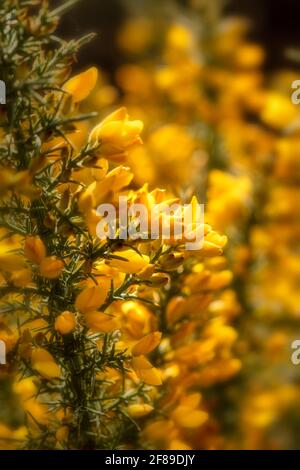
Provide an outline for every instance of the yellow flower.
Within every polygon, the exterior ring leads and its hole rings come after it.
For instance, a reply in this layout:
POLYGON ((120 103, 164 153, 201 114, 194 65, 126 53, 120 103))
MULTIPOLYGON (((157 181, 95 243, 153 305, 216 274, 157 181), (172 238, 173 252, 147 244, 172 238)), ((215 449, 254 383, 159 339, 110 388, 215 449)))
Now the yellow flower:
POLYGON ((75 329, 76 325, 76 319, 74 313, 66 311, 65 311, 56 318, 55 323, 55 330, 59 332, 60 334, 65 335, 69 334, 70 333, 75 329))
POLYGON ((191 410, 187 407, 179 406, 171 415, 174 421, 179 425, 185 428, 196 428, 200 426, 205 423, 208 419, 208 413, 204 411, 198 410, 191 410))
POLYGON ((138 418, 143 417, 149 414, 154 409, 153 406, 149 405, 150 404, 138 403, 140 404, 135 404, 129 405, 127 409, 127 413, 133 418, 138 418))
POLYGON ((131 362, 134 370, 139 378, 144 382, 150 385, 158 386, 162 384, 162 380, 160 371, 153 366, 143 355, 138 357, 134 357, 131 362))
POLYGON ((35 394, 37 390, 36 384, 35 386, 34 382, 34 378, 32 377, 28 377, 19 381, 13 384, 13 392, 21 396, 22 400, 26 400, 32 398, 35 394))
MULTIPOLYGON (((128 167, 119 166, 108 173, 102 180, 93 182, 83 191, 80 194, 78 203, 80 211, 84 214, 89 213, 94 209, 107 198, 107 196, 118 192, 124 188, 129 185, 133 178, 133 175, 128 167)), ((100 219, 98 216, 98 222, 100 219)))
POLYGON ((32 352, 32 367, 43 377, 50 380, 51 379, 60 378, 61 374, 59 366, 56 363, 53 357, 46 349, 40 348, 35 348, 32 352))
POLYGON ((84 72, 77 75, 68 80, 63 87, 64 91, 72 96, 74 102, 77 103, 82 101, 86 99, 94 88, 97 82, 98 78, 98 71, 94 66, 84 72))
POLYGON ((239 46, 234 54, 234 58, 237 65, 244 68, 253 68, 257 67, 261 65, 264 59, 265 55, 264 50, 259 45, 255 44, 246 43, 239 46))
POLYGON ((171 299, 166 308, 166 316, 168 323, 172 324, 177 322, 184 314, 185 313, 184 308, 186 303, 184 297, 180 296, 176 296, 171 299))
POLYGON ((186 396, 181 399, 179 406, 176 407, 171 414, 171 417, 176 424, 181 427, 190 429, 199 427, 205 423, 208 419, 208 413, 202 410, 197 409, 201 400, 201 396, 199 393, 195 393, 186 396))
POLYGON ((137 302, 131 301, 126 301, 121 304, 121 309, 122 331, 126 332, 129 336, 131 338, 135 340, 139 340, 152 330, 151 329, 153 324, 153 318, 151 312, 142 304, 137 302))
POLYGON ((40 264, 46 256, 46 249, 44 244, 42 240, 38 237, 29 237, 25 240, 24 249, 24 254, 27 259, 37 264, 40 264))
POLYGON ((143 122, 138 120, 134 121, 130 121, 126 108, 120 108, 107 117, 91 131, 89 138, 90 142, 94 144, 101 144, 99 152, 108 158, 118 160, 122 159, 126 153, 126 151, 136 144, 140 144, 142 143, 140 135, 143 129, 143 122))
POLYGON ((147 266, 150 262, 150 258, 146 255, 141 255, 135 251, 131 249, 126 249, 122 250, 113 252, 114 259, 110 259, 107 263, 109 266, 115 268, 124 273, 131 274, 136 274, 147 266))
POLYGON ((54 256, 50 256, 52 257, 47 257, 42 260, 39 267, 40 273, 41 276, 46 278, 49 279, 54 279, 58 278, 61 274, 64 267, 64 263, 60 260, 59 260, 54 256))
POLYGON ((24 287, 29 285, 32 281, 32 274, 30 270, 31 269, 24 269, 16 271, 15 270, 12 274, 11 272, 11 277, 10 279, 13 284, 14 285, 20 287, 24 287))
POLYGON ((49 416, 47 407, 43 404, 38 402, 36 398, 37 388, 34 382, 35 378, 33 377, 28 377, 17 382, 13 385, 13 389, 14 393, 18 394, 23 407, 25 412, 28 413, 28 422, 31 427, 36 428, 36 422, 47 424, 49 420, 49 416))
POLYGON ((87 186, 91 184, 95 181, 100 181, 104 178, 108 171, 108 161, 104 158, 97 159, 95 167, 87 167, 83 169, 77 170, 72 173, 72 180, 74 180, 83 183, 87 186))
POLYGON ((175 49, 175 53, 184 52, 192 47, 194 38, 189 28, 185 27, 180 24, 175 24, 168 30, 166 40, 168 48, 171 50, 175 49))
POLYGON ((88 327, 93 331, 104 333, 108 333, 117 330, 119 325, 118 326, 118 321, 114 318, 104 314, 105 313, 99 312, 89 312, 85 314, 85 320, 88 327))
POLYGON ((261 115, 261 119, 267 124, 277 129, 284 128, 291 125, 294 121, 298 115, 298 111, 297 106, 293 105, 289 97, 287 97, 276 92, 269 92, 266 97, 264 106, 261 115))
POLYGON ((85 289, 77 296, 76 300, 75 305, 78 310, 83 313, 87 313, 95 310, 101 306, 104 302, 110 289, 110 280, 106 278, 104 283, 104 280, 101 285, 96 285, 85 289))
MULTIPOLYGON (((222 254, 223 250, 223 247, 215 243, 211 242, 207 240, 204 240, 202 248, 200 250, 196 250, 191 254, 196 254, 196 253, 205 257, 214 257, 222 254)), ((227 237, 224 236, 224 245, 225 245, 227 241, 227 237)))
POLYGON ((95 193, 95 198, 96 204, 99 204, 107 194, 112 193, 116 193, 120 191, 129 185, 133 178, 133 174, 128 167, 123 166, 119 166, 108 173, 101 181, 97 182, 94 189, 95 193))
POLYGON ((132 352, 133 356, 138 356, 149 353, 156 348, 159 344, 161 340, 162 334, 161 332, 154 332, 144 337, 132 348, 132 352))
POLYGON ((17 254, 16 254, 11 251, 14 247, 13 248, 10 244, 2 243, 0 245, 0 270, 6 271, 8 272, 12 272, 16 270, 20 270, 24 269, 24 262, 22 258, 17 254))

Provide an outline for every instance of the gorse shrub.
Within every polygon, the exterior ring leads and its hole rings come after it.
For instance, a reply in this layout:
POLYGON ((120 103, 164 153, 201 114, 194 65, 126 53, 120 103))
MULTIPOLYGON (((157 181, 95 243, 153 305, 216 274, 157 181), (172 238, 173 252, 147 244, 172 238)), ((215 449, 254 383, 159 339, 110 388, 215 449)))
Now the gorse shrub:
POLYGON ((1 312, 0 338, 7 346, 7 365, 1 368, 1 400, 7 404, 1 415, 0 440, 1 448, 51 449, 174 448, 186 449, 216 447, 221 440, 213 405, 206 400, 216 383, 225 381, 240 370, 240 361, 234 357, 233 348, 237 335, 229 323, 239 311, 233 292, 226 289, 231 280, 222 251, 228 239, 207 225, 203 225, 204 241, 199 250, 187 251, 184 239, 131 240, 98 238, 95 231, 100 218, 96 211, 99 204, 108 203, 117 206, 120 195, 127 196, 128 206, 140 202, 150 210, 153 204, 178 202, 178 195, 145 185, 139 188, 131 184, 134 175, 125 163, 132 150, 141 145, 142 121, 130 119, 125 108, 117 109, 102 121, 94 114, 82 114, 79 107, 97 84, 97 71, 94 67, 69 79, 77 50, 92 37, 66 42, 54 35, 63 6, 51 11, 46 1, 3 0, 0 9, 0 74, 7 87, 7 104, 1 106, 0 124, 1 240, 0 246, 1 312))

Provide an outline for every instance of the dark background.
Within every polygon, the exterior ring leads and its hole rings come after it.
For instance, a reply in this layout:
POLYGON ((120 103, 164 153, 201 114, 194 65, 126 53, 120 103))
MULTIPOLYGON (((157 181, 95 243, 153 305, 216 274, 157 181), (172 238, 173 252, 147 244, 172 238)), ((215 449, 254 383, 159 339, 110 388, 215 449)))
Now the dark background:
POLYGON ((253 37, 264 45, 267 50, 267 54, 268 60, 266 66, 270 68, 277 68, 289 63, 284 52, 287 48, 300 48, 300 34, 299 30, 300 12, 300 0, 232 0, 227 10, 231 13, 235 13, 243 15, 251 19, 253 30, 253 37))
MULTIPOLYGON (((263 44, 267 51, 267 61, 265 67, 269 69, 275 69, 285 65, 294 64, 287 57, 285 52, 287 48, 300 48, 300 37, 298 23, 300 19, 300 0, 228 0, 228 4, 224 11, 228 14, 234 14, 246 16, 252 23, 252 38, 263 44)), ((112 72, 122 59, 114 41, 115 35, 125 19, 127 15, 125 4, 120 0, 81 0, 71 11, 65 15, 60 27, 60 34, 66 37, 80 36, 81 34, 94 31, 98 33, 92 47, 84 48, 78 57, 81 67, 91 63, 97 64, 112 72)), ((185 0, 173 0, 183 4, 185 0)), ((153 0, 153 2, 162 2, 165 0, 153 0)), ((215 0, 206 0, 210 2, 215 0)))

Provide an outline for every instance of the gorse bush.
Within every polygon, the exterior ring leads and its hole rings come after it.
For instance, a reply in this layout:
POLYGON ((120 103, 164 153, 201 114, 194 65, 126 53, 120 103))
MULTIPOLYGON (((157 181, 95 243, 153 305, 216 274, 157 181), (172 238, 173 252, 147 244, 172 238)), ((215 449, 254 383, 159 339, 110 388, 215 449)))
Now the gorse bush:
POLYGON ((95 229, 100 219, 96 209, 102 202, 117 206, 120 195, 127 196, 128 206, 142 202, 149 210, 155 204, 171 205, 180 195, 144 184, 140 189, 132 182, 134 175, 126 163, 132 152, 141 146, 142 121, 129 119, 126 108, 120 107, 102 120, 95 114, 82 114, 80 108, 97 84, 97 71, 94 67, 70 78, 72 65, 79 50, 92 36, 66 42, 56 36, 55 31, 64 5, 52 11, 46 1, 3 0, 0 9, 0 74, 7 87, 7 103, 1 107, 0 123, 1 241, 0 245, 1 293, 1 314, 0 337, 7 347, 7 365, 1 368, 1 400, 6 405, 1 411, 0 438, 1 448, 52 449, 86 449, 145 448, 184 449, 220 447, 223 440, 217 418, 217 394, 213 392, 216 383, 225 382, 240 370, 240 362, 235 356, 234 349, 237 333, 229 323, 240 312, 234 294, 228 287, 232 277, 222 253, 228 239, 205 224, 203 245, 197 250, 187 251, 184 239, 131 240, 98 238, 95 229))

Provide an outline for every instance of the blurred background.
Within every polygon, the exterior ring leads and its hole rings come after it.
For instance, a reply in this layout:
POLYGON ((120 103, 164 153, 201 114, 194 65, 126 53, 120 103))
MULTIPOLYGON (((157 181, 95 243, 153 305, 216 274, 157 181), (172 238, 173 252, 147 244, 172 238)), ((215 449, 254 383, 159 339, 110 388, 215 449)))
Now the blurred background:
MULTIPOLYGON (((132 12, 132 9, 142 14, 145 7, 150 3, 146 0, 137 0, 130 2, 123 0, 86 0, 74 6, 71 14, 66 15, 60 27, 60 34, 70 37, 75 33, 79 35, 83 33, 92 32, 98 33, 94 43, 95 48, 86 48, 79 57, 79 64, 97 63, 112 73, 122 60, 116 39, 118 31, 132 12)), ((266 48, 267 54, 266 68, 274 69, 290 63, 285 50, 292 48, 297 48, 300 44, 298 19, 300 14, 300 3, 296 0, 236 0, 223 1, 224 6, 223 11, 225 15, 240 15, 248 19, 251 25, 251 38, 258 41, 266 48)), ((157 6, 162 16, 167 9, 172 9, 172 3, 184 6, 189 2, 185 0, 167 0, 157 1, 153 0, 152 4, 157 6)), ((217 0, 211 0, 211 5, 215 2, 221 3, 217 0)))

